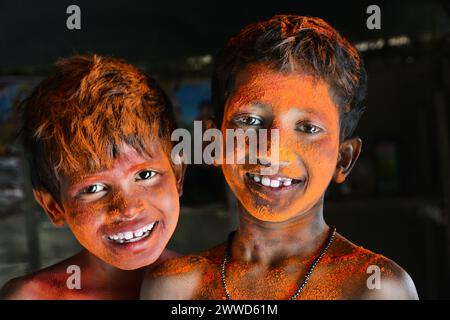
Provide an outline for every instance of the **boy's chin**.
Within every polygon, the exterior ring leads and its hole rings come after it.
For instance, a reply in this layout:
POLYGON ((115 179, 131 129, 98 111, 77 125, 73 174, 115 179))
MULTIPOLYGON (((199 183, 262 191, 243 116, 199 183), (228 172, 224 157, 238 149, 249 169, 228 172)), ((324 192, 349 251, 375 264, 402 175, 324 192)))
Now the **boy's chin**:
POLYGON ((148 266, 156 262, 163 252, 168 241, 161 238, 157 238, 149 241, 144 241, 141 243, 115 244, 110 244, 102 249, 104 250, 93 250, 89 252, 96 256, 105 263, 121 270, 134 270, 148 266))
POLYGON ((251 206, 247 206, 246 210, 249 215, 258 220, 266 222, 282 222, 287 221, 298 216, 298 211, 293 211, 288 209, 286 210, 269 206, 258 206, 258 207, 250 205, 251 206))
MULTIPOLYGON (((302 202, 294 203, 290 202, 283 205, 279 203, 266 203, 262 204, 260 200, 258 203, 252 202, 238 201, 240 202, 240 206, 244 208, 245 214, 249 215, 254 218, 260 221, 269 222, 284 222, 301 218, 307 216, 311 213, 317 211, 313 209, 317 206, 312 203, 306 203, 302 202)), ((320 201, 317 203, 320 204, 320 201)))

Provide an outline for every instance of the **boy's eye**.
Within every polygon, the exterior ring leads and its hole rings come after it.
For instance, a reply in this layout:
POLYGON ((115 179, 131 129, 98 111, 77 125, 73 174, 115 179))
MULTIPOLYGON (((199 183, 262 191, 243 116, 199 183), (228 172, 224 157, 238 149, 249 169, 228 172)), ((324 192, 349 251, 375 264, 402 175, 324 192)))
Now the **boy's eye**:
POLYGON ((260 118, 248 115, 241 115, 243 116, 239 116, 234 119, 234 122, 238 124, 241 124, 249 126, 257 126, 262 125, 263 121, 260 118))
POLYGON ((314 134, 319 132, 323 130, 317 126, 314 125, 309 123, 300 123, 297 128, 299 131, 311 134, 314 134))
POLYGON ((153 178, 157 173, 157 172, 150 170, 146 170, 142 171, 137 174, 137 179, 135 180, 147 180, 153 178))
POLYGON ((93 184, 95 185, 91 185, 84 189, 83 189, 81 193, 84 194, 92 194, 100 192, 105 190, 106 188, 106 187, 100 184, 93 184))

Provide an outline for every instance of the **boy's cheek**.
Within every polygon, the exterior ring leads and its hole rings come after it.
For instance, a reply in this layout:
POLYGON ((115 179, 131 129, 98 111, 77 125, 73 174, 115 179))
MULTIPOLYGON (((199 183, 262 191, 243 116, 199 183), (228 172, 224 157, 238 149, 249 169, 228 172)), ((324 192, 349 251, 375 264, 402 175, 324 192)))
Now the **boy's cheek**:
POLYGON ((224 163, 223 165, 222 163, 222 169, 224 173, 225 176, 229 178, 231 183, 235 184, 240 182, 244 180, 242 176, 245 165, 232 164, 228 164, 224 163))
POLYGON ((317 145, 312 147, 308 153, 304 153, 303 158, 308 171, 309 187, 316 187, 320 189, 315 191, 315 193, 319 192, 324 193, 328 185, 331 180, 336 167, 338 154, 338 147, 331 145, 317 145))
POLYGON ((102 210, 99 206, 83 206, 83 208, 72 208, 72 210, 66 211, 66 221, 69 227, 74 231, 79 231, 84 232, 90 229, 94 229, 102 225, 103 221, 102 210))
POLYGON ((339 141, 336 137, 332 136, 324 136, 324 137, 310 142, 298 144, 298 153, 305 163, 310 167, 318 166, 316 167, 330 166, 335 167, 337 163, 338 154, 339 148, 339 141))
POLYGON ((99 233, 99 229, 101 228, 102 224, 99 220, 94 218, 90 215, 78 212, 78 213, 73 214, 74 218, 69 218, 67 221, 68 226, 75 237, 81 245, 98 256, 102 256, 106 249, 102 246, 103 241, 99 241, 101 236, 99 233))
POLYGON ((107 209, 105 204, 99 202, 85 203, 81 203, 73 202, 72 204, 66 205, 67 209, 65 212, 65 216, 67 223, 71 226, 84 230, 94 226, 98 226, 102 224, 104 219, 104 215, 103 214, 107 209))
POLYGON ((163 223, 167 229, 174 229, 178 220, 180 207, 179 202, 180 200, 176 183, 176 179, 174 175, 172 176, 168 176, 156 186, 145 189, 138 195, 142 200, 146 202, 148 210, 148 214, 152 214, 151 211, 162 214, 163 223))
POLYGON ((149 203, 149 206, 155 208, 163 213, 165 219, 178 219, 179 209, 179 199, 177 190, 176 185, 172 184, 167 184, 169 185, 162 186, 155 190, 151 193, 147 194, 147 198, 149 203))

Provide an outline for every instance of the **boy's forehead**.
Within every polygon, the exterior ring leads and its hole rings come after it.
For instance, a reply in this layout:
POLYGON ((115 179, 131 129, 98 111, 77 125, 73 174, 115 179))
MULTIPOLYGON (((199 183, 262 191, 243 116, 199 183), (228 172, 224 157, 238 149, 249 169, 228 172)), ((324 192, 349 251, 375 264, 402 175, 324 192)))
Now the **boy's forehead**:
POLYGON ((307 108, 311 110, 330 106, 337 107, 331 96, 330 86, 323 79, 318 79, 313 76, 296 72, 281 72, 265 64, 259 63, 248 65, 237 74, 235 81, 234 89, 231 94, 228 105, 232 105, 236 106, 257 103, 261 105, 271 105, 275 104, 279 106, 290 107, 298 107, 307 108))
POLYGON ((93 159, 90 158, 80 159, 79 167, 77 170, 70 172, 66 172, 61 175, 61 180, 71 184, 79 182, 89 176, 107 171, 115 168, 126 170, 136 165, 149 161, 156 161, 160 162, 163 157, 164 149, 161 143, 158 139, 148 139, 147 144, 149 145, 143 150, 139 150, 138 148, 123 142, 118 145, 115 155, 97 154, 100 160, 100 163, 94 163, 93 159))

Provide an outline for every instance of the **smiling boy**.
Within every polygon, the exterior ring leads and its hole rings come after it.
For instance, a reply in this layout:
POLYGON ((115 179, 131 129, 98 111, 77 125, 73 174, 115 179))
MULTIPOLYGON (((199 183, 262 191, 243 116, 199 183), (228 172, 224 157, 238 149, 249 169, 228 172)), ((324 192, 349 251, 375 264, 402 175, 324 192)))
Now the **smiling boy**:
POLYGON ((316 18, 282 15, 246 27, 230 40, 216 61, 213 83, 213 95, 223 133, 228 129, 279 130, 279 149, 270 151, 279 153, 278 171, 271 174, 263 173, 268 161, 263 159, 256 164, 222 164, 223 173, 238 201, 239 229, 231 234, 227 242, 206 252, 166 261, 150 273, 144 282, 141 297, 152 299, 402 299, 417 299, 417 293, 411 278, 401 267, 385 257, 355 245, 326 224, 323 215, 324 194, 330 182, 342 183, 350 172, 361 151, 362 140, 352 135, 363 109, 363 103, 366 93, 366 75, 361 57, 352 45, 323 20, 316 18), (372 270, 379 271, 379 283, 371 283, 372 270))
POLYGON ((184 165, 174 165, 170 159, 171 142, 170 135, 175 126, 171 105, 163 91, 153 80, 131 65, 121 60, 93 55, 71 57, 58 61, 56 71, 41 83, 23 104, 21 137, 25 153, 30 165, 34 197, 57 227, 66 223, 84 249, 79 253, 57 264, 28 275, 14 279, 7 283, 2 290, 2 299, 137 299, 145 267, 177 255, 165 249, 177 223, 184 170, 184 165), (78 266, 80 273, 80 288, 73 288, 67 285, 69 266, 78 266))

